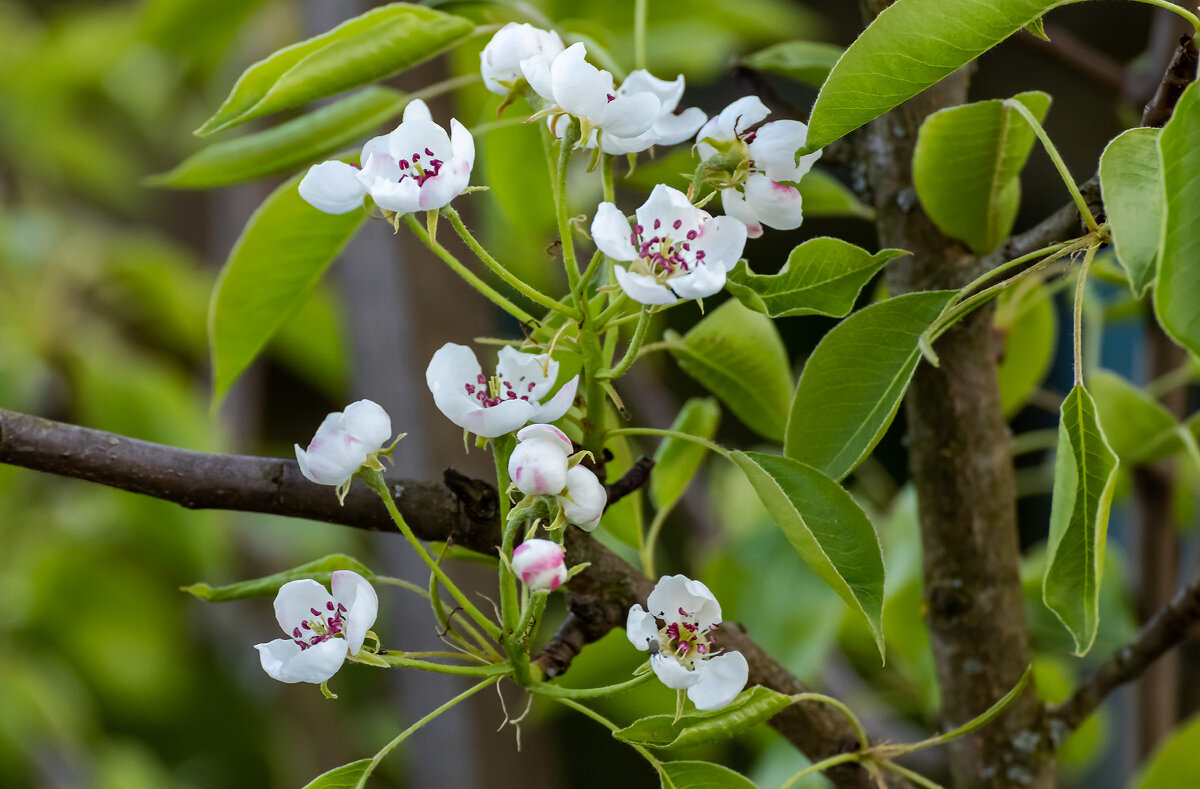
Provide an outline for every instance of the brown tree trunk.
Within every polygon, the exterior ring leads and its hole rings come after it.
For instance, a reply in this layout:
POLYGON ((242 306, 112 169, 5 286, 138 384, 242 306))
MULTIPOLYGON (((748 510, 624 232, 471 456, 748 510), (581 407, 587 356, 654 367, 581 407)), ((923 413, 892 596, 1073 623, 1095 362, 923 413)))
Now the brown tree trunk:
MULTIPOLYGON (((944 335, 934 347, 940 358, 940 367, 920 364, 907 397, 911 469, 918 496, 924 558, 926 614, 941 692, 943 725, 958 725, 980 714, 1018 682, 1030 659, 1020 580, 1014 475, 996 376, 997 351, 991 328, 991 309, 976 311, 944 335)), ((890 265, 889 283, 894 294, 918 290, 961 287, 979 272, 979 261, 959 243, 943 235, 922 211, 912 185, 911 154, 922 120, 933 111, 966 102, 969 77, 964 69, 871 124, 860 147, 874 195, 880 246, 908 249, 913 255, 890 265)), ((953 782, 958 788, 1052 787, 1053 765, 1041 730, 1041 707, 1032 688, 993 724, 950 745, 953 782)), ((888 0, 862 0, 867 19, 886 7, 888 0)))

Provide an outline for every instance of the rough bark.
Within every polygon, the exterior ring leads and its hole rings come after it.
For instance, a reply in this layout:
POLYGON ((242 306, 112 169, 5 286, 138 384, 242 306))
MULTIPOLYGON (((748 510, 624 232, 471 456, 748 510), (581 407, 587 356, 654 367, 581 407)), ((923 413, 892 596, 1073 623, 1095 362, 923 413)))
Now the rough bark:
MULTIPOLYGON (((935 346, 941 366, 919 365, 906 400, 911 471, 918 497, 923 549, 926 614, 941 693, 943 726, 958 725, 976 716, 1016 684, 1030 660, 1020 580, 1014 475, 996 376, 997 350, 991 326, 992 310, 980 309, 947 332, 935 346)), ((963 69, 870 125, 860 146, 876 208, 880 246, 908 249, 913 255, 890 265, 889 283, 893 293, 963 286, 980 263, 958 242, 943 235, 921 209, 912 184, 912 152, 922 120, 933 111, 967 102, 968 73, 963 69)), ((1041 733, 1041 710, 1032 687, 997 722, 951 744, 951 770, 956 788, 1052 787, 1053 765, 1041 733)), ((888 0, 862 0, 863 10, 870 19, 889 4, 888 0)))

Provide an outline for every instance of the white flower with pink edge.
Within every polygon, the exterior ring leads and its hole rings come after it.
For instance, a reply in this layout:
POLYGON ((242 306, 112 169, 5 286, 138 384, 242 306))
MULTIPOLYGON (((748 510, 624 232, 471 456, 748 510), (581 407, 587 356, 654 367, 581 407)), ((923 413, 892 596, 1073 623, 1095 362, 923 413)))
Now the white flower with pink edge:
POLYGON ((309 578, 288 582, 279 589, 274 604, 276 619, 288 638, 255 645, 263 668, 270 677, 286 683, 305 682, 319 684, 328 680, 338 671, 348 655, 358 655, 366 635, 374 623, 378 612, 378 597, 368 581, 353 571, 342 570, 331 573, 332 594, 321 584, 309 578))
POLYGON ((542 59, 548 69, 555 58, 564 51, 564 44, 556 32, 539 29, 529 24, 508 23, 497 32, 480 53, 481 73, 486 88, 491 92, 505 97, 519 80, 523 80, 522 62, 534 58, 542 59))
POLYGON ((339 499, 343 498, 353 475, 364 465, 374 468, 381 468, 378 457, 384 445, 392 436, 390 417, 382 407, 372 401, 364 399, 351 404, 343 411, 328 414, 305 450, 296 444, 294 450, 302 474, 313 483, 338 487, 339 499))
POLYGON ((525 585, 534 591, 553 591, 567 580, 568 572, 565 566, 563 548, 550 540, 540 539, 528 539, 514 550, 512 560, 512 569, 525 585))
POLYGON ((389 134, 373 138, 363 148, 360 158, 361 168, 339 161, 327 161, 311 168, 299 185, 299 193, 304 200, 325 213, 340 214, 360 208, 364 196, 369 194, 377 205, 384 209, 401 214, 440 209, 468 188, 475 155, 473 136, 456 120, 450 120, 451 134, 432 121, 428 108, 422 100, 414 100, 407 105, 400 125, 389 134))
POLYGON ((619 285, 636 302, 651 305, 668 305, 681 299, 697 299, 715 294, 724 286, 727 272, 735 266, 743 251, 748 230, 740 220, 728 216, 714 217, 693 205, 681 191, 659 183, 652 191, 648 200, 636 210, 633 228, 614 203, 604 202, 598 208, 590 230, 597 247, 612 259, 629 263, 629 268, 618 264, 614 269, 619 285))
POLYGON ((648 611, 636 603, 629 611, 626 627, 627 637, 638 649, 651 652, 651 666, 658 678, 669 688, 685 691, 698 710, 713 711, 728 705, 744 688, 748 679, 748 663, 740 652, 718 652, 712 635, 721 621, 720 605, 705 584, 682 575, 662 577, 647 599, 648 611))

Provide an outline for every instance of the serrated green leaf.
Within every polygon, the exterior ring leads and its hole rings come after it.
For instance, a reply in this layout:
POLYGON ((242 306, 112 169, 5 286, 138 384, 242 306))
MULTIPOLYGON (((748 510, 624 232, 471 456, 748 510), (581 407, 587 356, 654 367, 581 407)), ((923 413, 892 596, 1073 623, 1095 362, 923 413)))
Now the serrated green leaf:
POLYGON ((744 259, 728 274, 727 289, 748 307, 773 318, 806 315, 820 315, 843 317, 851 311, 862 288, 888 261, 906 253, 902 250, 886 249, 873 255, 857 246, 836 238, 822 237, 809 240, 794 248, 777 275, 759 275, 750 271, 744 259))
POLYGON ((1174 340, 1195 355, 1200 356, 1200 311, 1197 307, 1197 296, 1200 292, 1200 225, 1195 220, 1195 208, 1200 202, 1200 88, 1193 82, 1185 91, 1160 136, 1166 204, 1166 220, 1154 301, 1155 310, 1162 327, 1174 340))
POLYGON ((663 763, 659 768, 660 779, 662 789, 757 789, 750 780, 726 767, 714 763, 699 761, 675 761, 663 763))
MULTIPOLYGON (((660 442, 653 457, 655 464, 650 476, 650 491, 652 500, 658 510, 673 507, 694 477, 705 457, 707 449, 696 442, 667 437, 660 442)), ((710 398, 690 398, 682 408, 669 429, 709 439, 714 438, 720 421, 720 408, 716 401, 710 398)))
POLYGON ((768 439, 781 442, 784 435, 788 402, 791 395, 792 380, 785 347, 774 323, 766 316, 748 309, 731 299, 698 323, 684 337, 669 331, 665 333, 667 347, 683 370, 710 390, 746 425, 768 439))
POLYGON ((1042 17, 1037 18, 1025 26, 1025 29, 1034 36, 1049 43, 1050 39, 1044 28, 1044 22, 1042 17))
POLYGON ((1051 513, 1046 572, 1043 581, 1043 599, 1075 639, 1075 655, 1086 654, 1095 639, 1099 617, 1099 596, 1109 512, 1119 459, 1109 445, 1097 417, 1094 400, 1082 385, 1076 385, 1062 404, 1051 513))
POLYGON ((819 88, 845 50, 841 47, 825 43, 808 41, 794 41, 777 44, 740 59, 742 65, 754 69, 779 74, 819 88))
POLYGON ((1134 465, 1153 461, 1182 449, 1182 442, 1176 430, 1177 422, 1170 412, 1160 403, 1125 379, 1107 370, 1097 370, 1088 376, 1088 390, 1094 399, 1098 421, 1110 446, 1123 463, 1134 465))
POLYGON ((1007 290, 997 298, 994 325, 998 333, 1004 337, 1003 356, 996 368, 1002 408, 1006 418, 1015 415, 1028 401, 1030 397, 1046 377, 1054 358, 1058 321, 1049 290, 1034 286, 1026 291, 1019 287, 1007 290))
POLYGON ((1158 747, 1132 785, 1134 789, 1188 789, 1200 785, 1200 716, 1196 716, 1181 725, 1158 747))
POLYGON ((320 278, 367 218, 364 210, 335 215, 322 212, 306 203, 296 190, 302 175, 297 175, 276 189, 251 216, 229 256, 215 286, 209 310, 209 338, 212 354, 214 399, 219 402, 237 377, 248 367, 291 314, 305 301, 320 278))
POLYGON ((807 139, 809 149, 821 148, 872 120, 933 85, 1055 7, 1079 0, 1008 0, 999 3, 986 0, 897 0, 877 17, 842 56, 826 80, 812 110, 807 139))
POLYGON ((831 477, 839 480, 849 474, 874 448, 893 419, 920 358, 919 341, 924 331, 934 322, 957 295, 956 291, 932 291, 903 295, 867 307, 845 319, 822 339, 805 365, 792 402, 785 443, 785 455, 815 467, 831 477))
POLYGON ((801 197, 805 217, 842 217, 857 218, 873 222, 875 215, 874 210, 861 202, 855 194, 837 179, 823 170, 813 168, 802 178, 797 186, 801 197))
POLYGON ((1140 298, 1156 277, 1158 258, 1163 239, 1166 208, 1162 159, 1159 148, 1160 128, 1134 128, 1126 131, 1111 141, 1101 155, 1099 169, 1102 198, 1113 239, 1117 260, 1124 269, 1133 292, 1140 298))
POLYGON ((372 759, 364 759, 347 764, 324 773, 302 788, 305 789, 357 789, 361 784, 363 778, 368 775, 373 765, 372 759))
POLYGON ((272 128, 230 140, 216 143, 192 155, 170 171, 148 178, 148 185, 192 189, 218 187, 252 180, 312 163, 364 137, 401 112, 408 101, 404 93, 385 87, 371 86, 352 95, 272 128))
POLYGON ((351 570, 372 581, 375 576, 366 566, 352 557, 342 554, 333 554, 285 571, 256 579, 215 587, 205 583, 197 583, 181 589, 208 602, 223 602, 275 595, 283 584, 294 580, 311 579, 328 585, 333 571, 351 570))
POLYGON ((614 738, 626 743, 656 748, 687 747, 702 745, 733 737, 769 719, 792 704, 790 697, 761 686, 756 686, 742 692, 728 706, 713 712, 696 712, 685 714, 677 720, 673 714, 654 715, 642 718, 613 733, 614 738))
POLYGON ((435 56, 467 36, 475 27, 469 20, 407 3, 392 3, 348 20, 330 31, 285 48, 258 62, 243 73, 219 110, 197 130, 197 134, 206 135, 252 119, 293 107, 395 74, 435 56))
POLYGON ((853 499, 839 484, 816 468, 788 458, 753 452, 733 452, 732 459, 746 475, 765 507, 808 566, 856 611, 862 615, 871 631, 882 658, 885 654, 882 615, 884 596, 884 567, 879 539, 868 517, 853 499))
MULTIPOLYGON (((913 178, 916 191, 927 214, 943 232, 964 242, 980 256, 992 251, 1010 234, 1016 219, 1020 201, 1020 174, 1037 138, 1028 123, 1001 100, 996 99, 949 108, 931 114, 921 126, 913 156, 913 178)), ((1014 99, 1023 103, 1040 122, 1050 106, 1050 96, 1037 91, 1017 94, 1014 99)))

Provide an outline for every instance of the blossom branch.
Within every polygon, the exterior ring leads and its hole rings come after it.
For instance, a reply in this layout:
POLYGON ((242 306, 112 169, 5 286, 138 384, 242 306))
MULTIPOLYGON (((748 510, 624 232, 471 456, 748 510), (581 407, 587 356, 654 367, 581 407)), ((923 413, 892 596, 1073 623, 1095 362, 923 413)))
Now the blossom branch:
MULTIPOLYGON (((389 515, 366 486, 354 485, 340 508, 330 490, 306 481, 293 460, 204 453, 176 448, 0 409, 0 463, 81 479, 169 501, 191 509, 218 509, 275 514, 321 521, 375 531, 395 531, 389 515)), ((609 549, 577 529, 568 530, 565 546, 570 564, 589 563, 588 570, 569 581, 570 606, 576 622, 564 625, 555 638, 563 643, 557 658, 546 653, 536 659, 545 671, 557 662, 562 671, 585 644, 624 624, 624 615, 634 603, 644 603, 653 583, 609 549)), ((429 541, 453 540, 456 544, 491 556, 501 541, 498 498, 492 485, 448 470, 444 483, 385 477, 388 489, 416 536, 429 541)), ((813 761, 857 747, 854 733, 842 717, 822 704, 802 701, 776 716, 770 723, 813 761)), ((736 624, 724 624, 719 641, 723 649, 741 651, 750 665, 749 681, 792 696, 809 689, 769 655, 736 624)), ((873 787, 869 775, 859 765, 845 764, 828 773, 837 786, 873 787)))

